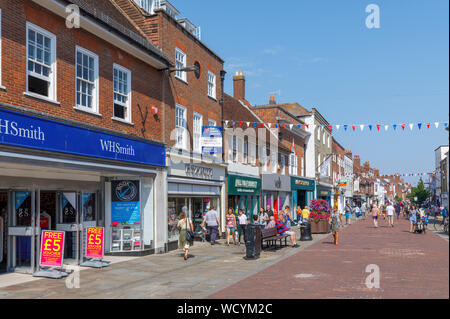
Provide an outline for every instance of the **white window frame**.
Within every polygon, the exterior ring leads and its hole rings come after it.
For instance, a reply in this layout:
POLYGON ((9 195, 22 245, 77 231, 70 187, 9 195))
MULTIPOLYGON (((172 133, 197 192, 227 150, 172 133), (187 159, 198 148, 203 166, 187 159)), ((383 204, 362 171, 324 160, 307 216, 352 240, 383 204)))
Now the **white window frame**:
POLYGON ((244 164, 248 164, 249 162, 249 143, 248 138, 246 139, 244 135, 243 142, 243 162, 244 164))
POLYGON ((176 104, 175 113, 175 118, 176 136, 176 140, 175 147, 181 149, 187 149, 187 139, 186 135, 187 129, 187 108, 179 104, 176 104), (183 122, 179 126, 178 113, 179 110, 183 112, 183 117, 179 119, 183 122), (181 141, 180 139, 181 136, 181 141))
MULTIPOLYGON (((79 46, 76 46, 75 55, 75 108, 84 111, 91 113, 99 114, 99 84, 98 86, 99 80, 99 62, 98 55, 94 54, 94 53, 79 46), (94 82, 92 83, 94 87, 92 91, 93 91, 92 98, 92 108, 87 107, 77 104, 77 83, 78 79, 77 68, 77 56, 78 52, 93 58, 94 62, 94 82)), ((87 82, 84 78, 80 78, 81 81, 87 82)))
MULTIPOLYGON (((115 120, 123 122, 132 124, 132 109, 131 111, 132 103, 132 90, 131 86, 132 80, 132 74, 130 70, 118 64, 113 63, 113 115, 112 119, 115 120), (116 102, 114 99, 114 71, 117 70, 118 72, 122 72, 127 74, 127 85, 128 91, 127 98, 127 102, 128 103, 124 104, 120 102, 116 102), (125 119, 119 118, 120 117, 115 117, 114 112, 114 104, 116 103, 124 106, 128 109, 125 115, 125 119)), ((119 94, 123 95, 122 93, 119 94)))
POLYGON ((277 173, 278 156, 278 152, 275 151, 271 153, 272 171, 272 173, 277 173))
POLYGON ((216 75, 212 72, 208 70, 208 96, 214 99, 216 99, 216 75))
POLYGON ((137 5, 144 10, 149 13, 153 13, 153 0, 134 0, 137 5))
POLYGON ((26 71, 26 90, 25 95, 27 95, 38 98, 57 103, 60 104, 57 101, 57 88, 56 49, 56 35, 38 26, 27 21, 26 24, 26 61, 25 65, 26 71), (33 73, 28 70, 29 54, 29 38, 28 34, 30 29, 47 37, 51 40, 50 66, 50 74, 48 78, 49 82, 49 89, 48 87, 49 96, 42 95, 32 92, 28 91, 28 79, 29 75, 46 80, 44 77, 33 73))
MULTIPOLYGON (((176 69, 183 68, 185 68, 187 65, 187 57, 186 53, 177 47, 175 49, 175 65, 176 69), (182 55, 183 57, 183 61, 177 59, 177 54, 182 55)), ((175 73, 175 77, 185 82, 187 82, 187 75, 186 71, 176 71, 175 73)))
POLYGON ((285 159, 286 161, 285 155, 281 154, 280 157, 280 166, 281 174, 284 175, 285 175, 285 165, 286 167, 285 159))
POLYGON ((262 146, 261 149, 261 156, 260 156, 262 161, 261 166, 263 171, 266 172, 267 170, 267 146, 262 146))
POLYGON ((201 153, 202 151, 201 142, 202 132, 203 120, 203 116, 199 113, 194 111, 193 116, 193 151, 196 152, 201 153))

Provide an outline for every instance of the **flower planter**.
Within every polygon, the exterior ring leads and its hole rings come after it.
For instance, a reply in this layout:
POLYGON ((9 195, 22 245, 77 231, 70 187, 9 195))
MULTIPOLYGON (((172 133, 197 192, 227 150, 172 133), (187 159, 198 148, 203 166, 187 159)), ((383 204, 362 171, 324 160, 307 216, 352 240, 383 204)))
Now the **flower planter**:
POLYGON ((330 227, 329 223, 327 219, 322 219, 317 222, 311 221, 311 233, 314 234, 326 234, 330 232, 330 227))

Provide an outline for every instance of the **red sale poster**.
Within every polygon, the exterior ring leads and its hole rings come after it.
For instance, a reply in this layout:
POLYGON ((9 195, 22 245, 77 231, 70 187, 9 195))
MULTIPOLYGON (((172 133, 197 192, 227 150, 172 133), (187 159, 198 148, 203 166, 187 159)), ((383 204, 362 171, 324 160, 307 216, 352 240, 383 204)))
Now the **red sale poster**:
POLYGON ((59 231, 53 231, 43 230, 42 233, 40 261, 40 266, 45 266, 62 267, 63 261, 65 232, 59 231))
POLYGON ((104 244, 104 228, 100 228, 90 227, 86 229, 86 257, 93 258, 103 258, 104 244))

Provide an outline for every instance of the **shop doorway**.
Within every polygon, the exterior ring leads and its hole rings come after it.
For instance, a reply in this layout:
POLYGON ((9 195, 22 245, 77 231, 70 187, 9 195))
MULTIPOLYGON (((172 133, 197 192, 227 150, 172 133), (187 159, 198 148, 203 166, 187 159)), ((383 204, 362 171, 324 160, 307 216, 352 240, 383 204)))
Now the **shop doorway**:
POLYGON ((8 216, 8 193, 5 191, 0 191, 0 273, 3 273, 7 271, 7 234, 8 228, 7 230, 8 216))

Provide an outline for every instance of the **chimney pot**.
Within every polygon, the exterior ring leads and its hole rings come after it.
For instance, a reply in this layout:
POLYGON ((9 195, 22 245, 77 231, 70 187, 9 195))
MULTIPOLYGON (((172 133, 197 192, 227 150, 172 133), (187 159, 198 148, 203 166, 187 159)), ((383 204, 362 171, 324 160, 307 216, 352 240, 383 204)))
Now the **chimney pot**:
POLYGON ((233 89, 233 95, 235 99, 244 100, 245 100, 245 76, 243 75, 243 71, 236 71, 236 73, 233 79, 234 84, 233 89))

